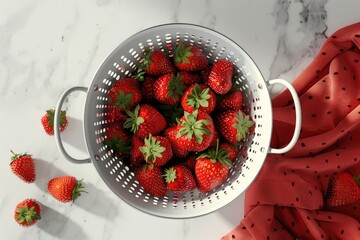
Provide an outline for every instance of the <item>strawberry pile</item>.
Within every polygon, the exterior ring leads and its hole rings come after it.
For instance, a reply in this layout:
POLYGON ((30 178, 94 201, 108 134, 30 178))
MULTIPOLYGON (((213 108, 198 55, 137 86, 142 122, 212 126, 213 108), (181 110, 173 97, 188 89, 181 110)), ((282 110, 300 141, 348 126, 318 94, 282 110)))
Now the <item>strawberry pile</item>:
POLYGON ((237 158, 239 146, 246 136, 252 133, 255 124, 242 108, 242 94, 234 79, 234 65, 226 59, 218 59, 215 63, 211 64, 200 48, 180 41, 172 58, 161 50, 151 49, 146 49, 144 58, 136 73, 132 76, 123 78, 113 83, 109 92, 109 104, 107 110, 108 123, 104 142, 112 153, 127 163, 136 173, 136 178, 141 186, 149 193, 155 196, 164 196, 169 189, 176 194, 188 192, 196 188, 202 192, 208 192, 222 184, 227 177, 233 161, 237 158))

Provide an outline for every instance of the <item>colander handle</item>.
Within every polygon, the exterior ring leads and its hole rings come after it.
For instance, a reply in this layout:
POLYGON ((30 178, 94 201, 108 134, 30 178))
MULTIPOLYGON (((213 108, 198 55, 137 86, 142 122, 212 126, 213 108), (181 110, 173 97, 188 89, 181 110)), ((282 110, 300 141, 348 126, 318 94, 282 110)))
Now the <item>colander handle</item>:
POLYGON ((92 159, 88 158, 82 159, 77 159, 70 156, 66 151, 63 145, 62 140, 60 136, 60 111, 61 113, 62 106, 65 100, 69 94, 75 91, 82 91, 86 93, 88 88, 84 87, 77 86, 69 89, 62 94, 59 99, 56 107, 54 119, 54 132, 56 143, 58 147, 59 150, 66 159, 73 163, 79 164, 80 163, 90 163, 92 159))
POLYGON ((269 148, 269 153, 271 153, 280 154, 285 153, 292 149, 296 143, 299 137, 301 128, 301 121, 302 117, 300 101, 295 89, 294 88, 288 81, 281 79, 273 79, 268 81, 269 84, 281 84, 285 86, 289 91, 293 99, 294 104, 295 108, 295 128, 292 139, 291 140, 285 147, 279 149, 275 148, 269 148))

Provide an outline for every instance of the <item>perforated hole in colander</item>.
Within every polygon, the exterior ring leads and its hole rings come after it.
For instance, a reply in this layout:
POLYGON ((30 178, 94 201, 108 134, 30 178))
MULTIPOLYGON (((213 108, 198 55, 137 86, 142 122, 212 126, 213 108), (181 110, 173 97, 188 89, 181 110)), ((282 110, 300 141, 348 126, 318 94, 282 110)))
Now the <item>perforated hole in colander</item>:
POLYGON ((90 156, 99 156, 93 163, 102 178, 114 193, 126 202, 135 207, 148 213, 164 217, 175 218, 184 218, 198 216, 212 212, 225 205, 243 193, 255 178, 261 167, 268 151, 272 125, 272 118, 270 97, 261 73, 246 52, 235 43, 223 35, 209 29, 189 24, 167 24, 145 30, 134 35, 121 44, 103 63, 94 78, 86 100, 84 122, 85 137, 90 156), (201 193, 197 190, 181 195, 174 195, 169 191, 166 197, 155 197, 145 192, 136 179, 135 174, 127 165, 125 160, 114 156, 113 152, 104 142, 106 135, 106 127, 110 123, 107 117, 106 109, 110 107, 109 102, 108 92, 114 82, 119 81, 123 78, 132 76, 144 58, 144 50, 149 49, 160 49, 173 58, 176 45, 180 41, 189 43, 198 47, 204 52, 210 63, 225 58, 232 62, 235 67, 236 79, 243 96, 243 107, 256 123, 255 132, 247 137, 239 148, 239 154, 230 171, 228 177, 222 185, 207 193, 201 193))

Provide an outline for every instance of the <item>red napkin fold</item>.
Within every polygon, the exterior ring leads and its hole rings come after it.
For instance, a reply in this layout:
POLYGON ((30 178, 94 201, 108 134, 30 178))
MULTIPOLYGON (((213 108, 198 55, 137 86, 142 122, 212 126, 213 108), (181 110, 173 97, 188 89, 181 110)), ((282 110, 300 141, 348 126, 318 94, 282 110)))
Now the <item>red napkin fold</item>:
MULTIPOLYGON (((355 203, 331 208, 326 206, 325 199, 330 177, 345 171, 355 175, 360 175, 360 46, 360 22, 338 30, 328 38, 311 64, 294 80, 293 85, 300 98, 302 113, 302 128, 299 140, 293 149, 287 153, 282 155, 269 154, 257 178, 246 192, 245 197, 245 215, 240 224, 222 239, 274 239, 278 240, 295 239, 360 239, 360 200, 355 203)), ((287 144, 292 137, 295 121, 295 115, 289 91, 285 91, 273 100, 274 125, 272 147, 281 147, 287 144)))

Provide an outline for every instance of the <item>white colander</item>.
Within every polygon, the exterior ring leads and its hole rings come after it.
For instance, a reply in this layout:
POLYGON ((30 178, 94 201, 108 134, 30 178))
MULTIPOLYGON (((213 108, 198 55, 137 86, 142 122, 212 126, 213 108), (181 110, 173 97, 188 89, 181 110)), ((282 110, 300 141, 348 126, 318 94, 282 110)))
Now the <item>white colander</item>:
POLYGON ((119 45, 103 62, 95 76, 89 88, 83 87, 73 87, 63 93, 58 102, 55 114, 55 138, 59 149, 66 159, 74 163, 93 163, 101 177, 110 189, 119 197, 130 205, 147 213, 163 217, 174 218, 188 218, 203 215, 216 210, 233 200, 245 191, 256 177, 268 153, 285 153, 293 147, 299 136, 301 124, 301 115, 299 99, 293 87, 287 81, 279 79, 265 81, 260 71, 247 53, 237 44, 225 36, 213 30, 190 24, 166 24, 147 29, 137 33, 119 45), (187 42, 202 49, 211 64, 220 59, 227 59, 233 62, 237 80, 242 91, 244 108, 256 123, 255 133, 247 137, 240 149, 240 153, 229 173, 228 177, 223 184, 208 193, 201 193, 197 190, 181 195, 175 196, 169 191, 167 196, 161 197, 155 197, 145 192, 135 178, 135 173, 120 159, 113 155, 111 150, 104 142, 106 129, 108 122, 106 114, 106 109, 109 103, 108 91, 113 83, 134 74, 144 57, 144 51, 148 48, 160 49, 172 57, 178 41, 187 42), (76 159, 70 156, 64 149, 59 132, 59 114, 63 104, 68 95, 75 91, 82 91, 87 93, 84 114, 84 132, 86 144, 90 157, 86 159, 76 159), (281 149, 269 148, 273 125, 271 100, 268 90, 268 86, 276 83, 282 84, 289 89, 294 101, 296 117, 296 126, 293 137, 289 144, 281 149))

